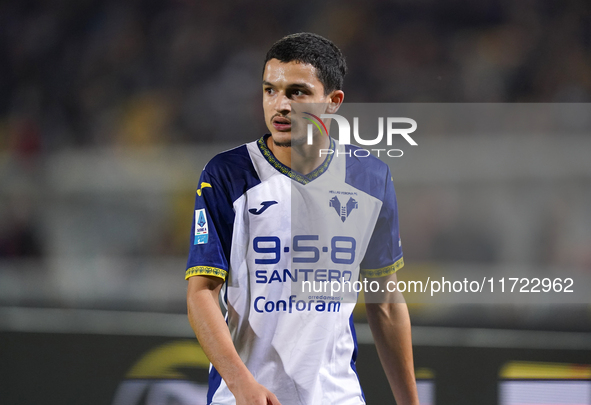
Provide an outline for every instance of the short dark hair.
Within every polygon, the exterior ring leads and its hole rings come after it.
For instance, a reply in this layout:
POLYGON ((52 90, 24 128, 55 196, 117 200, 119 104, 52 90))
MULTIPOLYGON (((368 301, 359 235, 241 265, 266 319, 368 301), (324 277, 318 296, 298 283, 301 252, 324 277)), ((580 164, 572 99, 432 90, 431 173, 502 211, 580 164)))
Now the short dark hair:
POLYGON ((264 64, 263 69, 268 61, 272 59, 277 59, 281 62, 286 63, 294 61, 297 62, 310 64, 316 68, 319 81, 323 84, 326 95, 335 90, 342 90, 344 77, 347 71, 345 59, 340 50, 336 45, 329 40, 319 35, 313 33, 303 32, 286 36, 274 43, 267 53, 264 64))

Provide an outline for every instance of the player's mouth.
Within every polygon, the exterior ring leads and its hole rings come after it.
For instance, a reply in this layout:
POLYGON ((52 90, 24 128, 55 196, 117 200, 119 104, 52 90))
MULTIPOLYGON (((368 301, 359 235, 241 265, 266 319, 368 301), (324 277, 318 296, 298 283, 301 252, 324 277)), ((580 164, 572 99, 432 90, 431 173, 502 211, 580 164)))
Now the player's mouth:
POLYGON ((272 119, 272 125, 279 131, 284 132, 291 131, 291 120, 285 117, 279 116, 277 116, 272 119))

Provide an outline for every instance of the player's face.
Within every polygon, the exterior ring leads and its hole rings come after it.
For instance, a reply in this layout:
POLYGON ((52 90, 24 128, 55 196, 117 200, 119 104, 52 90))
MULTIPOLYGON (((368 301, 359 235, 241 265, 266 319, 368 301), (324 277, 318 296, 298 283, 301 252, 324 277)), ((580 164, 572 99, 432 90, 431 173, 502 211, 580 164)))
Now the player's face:
POLYGON ((324 95, 324 87, 316 75, 316 68, 309 64, 293 62, 283 63, 276 59, 271 59, 266 64, 263 76, 263 105, 266 124, 272 136, 274 143, 279 146, 288 146, 305 141, 305 135, 302 130, 292 134, 292 104, 297 103, 316 103, 320 105, 327 103, 331 100, 331 95, 324 95))

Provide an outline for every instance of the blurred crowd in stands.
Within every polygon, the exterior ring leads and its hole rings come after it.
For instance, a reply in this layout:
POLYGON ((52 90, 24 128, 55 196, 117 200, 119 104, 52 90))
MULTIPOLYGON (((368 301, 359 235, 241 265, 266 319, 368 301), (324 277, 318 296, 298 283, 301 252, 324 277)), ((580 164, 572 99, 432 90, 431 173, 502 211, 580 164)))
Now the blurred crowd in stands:
POLYGON ((259 82, 264 53, 273 42, 289 32, 313 31, 332 39, 345 53, 350 69, 345 88, 348 102, 585 102, 591 99, 591 7, 587 0, 503 0, 331 1, 269 2, 265 1, 119 0, 10 0, 0 3, 0 150, 8 149, 25 156, 40 151, 91 145, 143 145, 181 142, 236 141, 250 140, 262 131, 259 82))
MULTIPOLYGON (((37 220, 43 215, 43 196, 32 192, 42 184, 39 166, 47 154, 67 150, 198 144, 213 142, 240 143, 258 138, 265 128, 262 118, 260 79, 264 54, 272 43, 288 33, 313 31, 332 39, 345 53, 350 70, 344 84, 348 102, 591 102, 591 3, 587 0, 399 0, 269 2, 265 1, 119 0, 6 0, 0 6, 0 185, 17 182, 16 171, 32 182, 10 188, 18 192, 0 195, 0 257, 43 256, 43 243, 37 220)), ((484 240, 468 259, 492 263, 499 258, 484 240)), ((437 260, 456 254, 443 243, 432 243, 446 254, 429 250, 423 258, 437 260)), ((163 254, 185 255, 185 228, 180 243, 162 250, 163 254)), ((179 204, 187 208, 176 216, 188 219, 191 201, 179 204)), ((470 234, 463 235, 469 247, 478 241, 470 234)), ((178 234, 174 229, 163 229, 162 235, 178 234)), ((146 245, 141 254, 155 251, 152 245, 146 245)))

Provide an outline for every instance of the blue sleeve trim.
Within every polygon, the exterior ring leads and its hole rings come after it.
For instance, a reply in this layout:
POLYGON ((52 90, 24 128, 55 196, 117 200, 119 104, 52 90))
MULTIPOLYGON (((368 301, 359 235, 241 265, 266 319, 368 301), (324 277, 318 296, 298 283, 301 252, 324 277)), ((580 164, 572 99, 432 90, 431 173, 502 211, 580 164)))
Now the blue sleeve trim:
POLYGON ((196 275, 191 269, 214 268, 219 270, 217 276, 224 278, 229 270, 235 215, 233 203, 249 189, 261 183, 249 155, 246 144, 237 148, 218 154, 205 167, 201 175, 196 195, 191 238, 191 245, 185 274, 196 275))
MULTIPOLYGON (((354 153, 347 154, 347 160, 345 182, 351 186, 380 200, 382 204, 367 250, 361 264, 361 269, 367 269, 365 275, 374 276, 390 274, 401 268, 403 262, 398 260, 402 257, 402 251, 400 239, 396 197, 389 166, 374 156, 356 157, 354 153)), ((346 152, 353 151, 360 148, 348 144, 346 152)))
POLYGON ((376 157, 371 155, 366 157, 357 157, 352 152, 350 157, 348 153, 361 148, 353 145, 346 145, 347 160, 345 182, 359 190, 364 192, 382 201, 384 200, 386 189, 385 178, 390 179, 388 165, 383 162, 376 157))
POLYGON ((227 271, 218 268, 206 266, 195 266, 187 269, 185 275, 185 279, 198 275, 214 276, 225 280, 227 275, 227 271))
POLYGON ((368 278, 377 278, 390 275, 396 272, 404 266, 404 261, 402 256, 396 262, 388 266, 383 267, 378 269, 361 269, 361 276, 368 278))
POLYGON ((246 145, 241 146, 221 153, 215 156, 206 166, 204 170, 220 184, 226 191, 229 199, 232 203, 241 196, 249 189, 261 183, 260 179, 252 162, 246 145))

